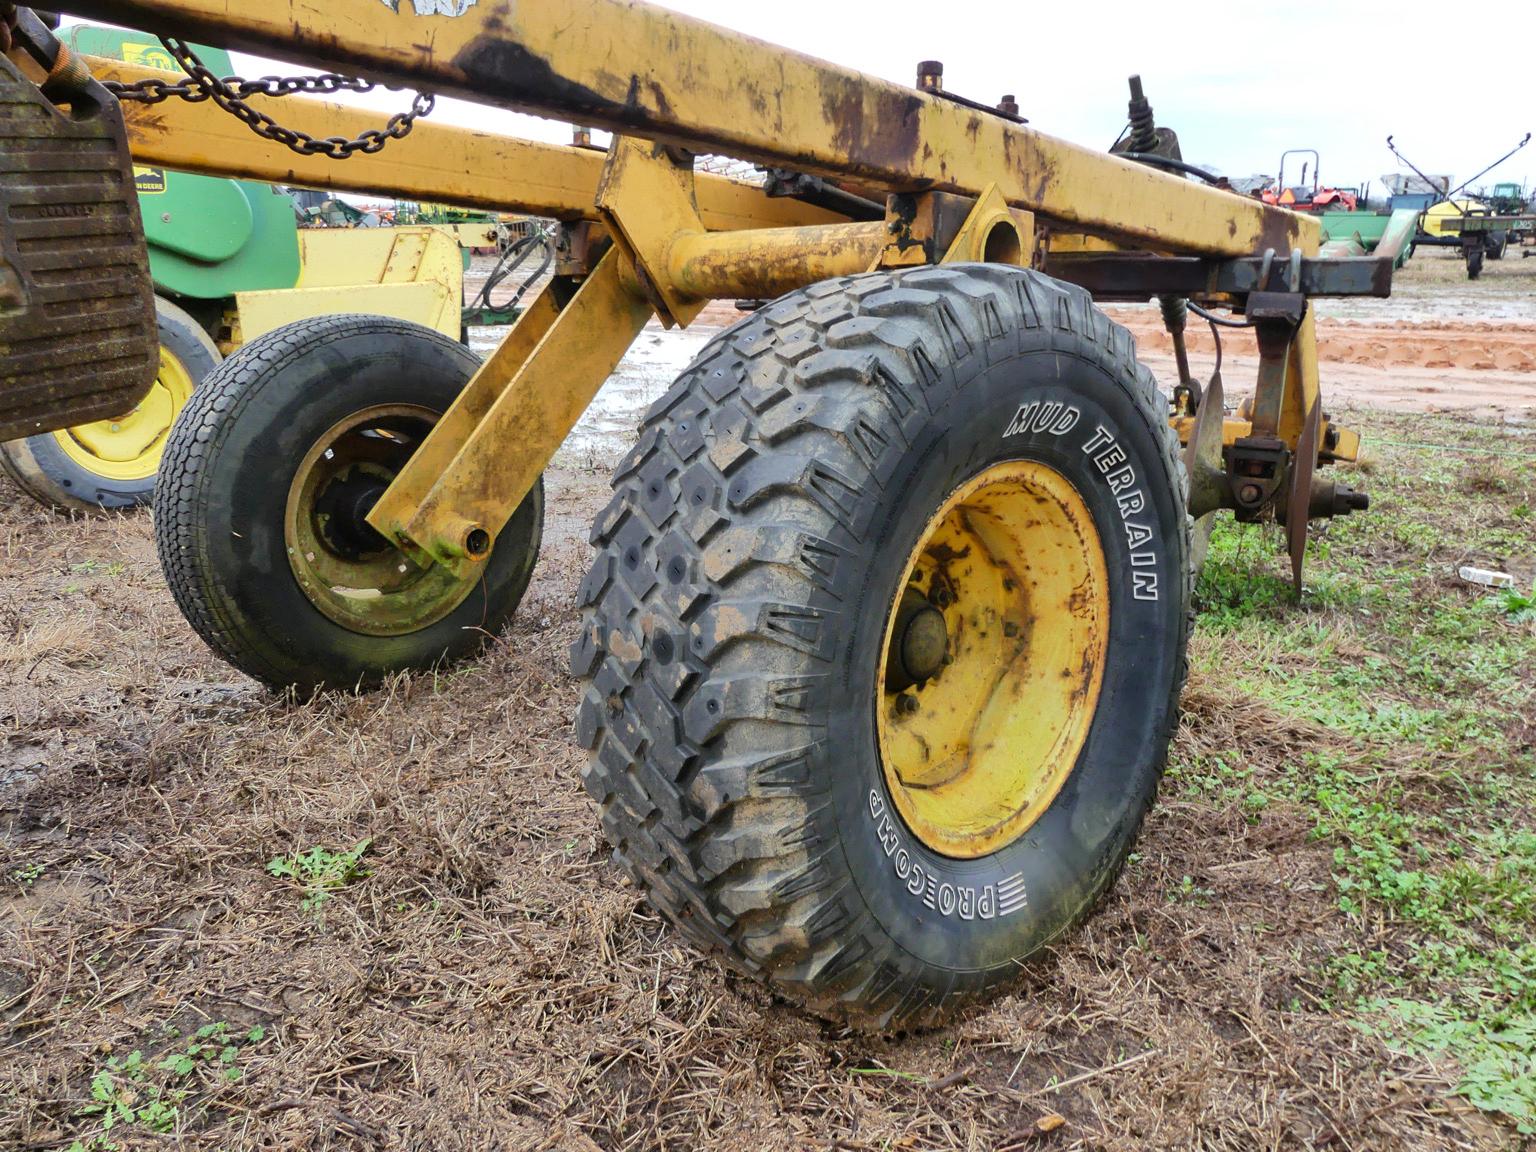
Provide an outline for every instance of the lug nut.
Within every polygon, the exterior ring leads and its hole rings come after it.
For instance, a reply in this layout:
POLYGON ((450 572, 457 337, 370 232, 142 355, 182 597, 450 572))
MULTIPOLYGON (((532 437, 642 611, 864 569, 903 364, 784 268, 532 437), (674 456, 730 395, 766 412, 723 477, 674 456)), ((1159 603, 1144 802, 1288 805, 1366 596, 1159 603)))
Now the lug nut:
POLYGON ((898 712, 904 714, 910 714, 914 713, 918 710, 919 704, 914 694, 907 693, 898 696, 896 703, 898 712))

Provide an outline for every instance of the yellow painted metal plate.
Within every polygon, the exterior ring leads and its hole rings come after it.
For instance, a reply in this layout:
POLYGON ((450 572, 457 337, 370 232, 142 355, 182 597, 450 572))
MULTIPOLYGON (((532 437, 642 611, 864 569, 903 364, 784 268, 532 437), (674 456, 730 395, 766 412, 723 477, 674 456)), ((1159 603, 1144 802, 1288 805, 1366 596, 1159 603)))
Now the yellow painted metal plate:
POLYGON ((460 317, 456 298, 448 296, 440 285, 438 284, 356 285, 347 288, 297 289, 266 292, 237 293, 235 297, 242 342, 248 342, 287 323, 312 317, 340 313, 366 313, 421 323, 458 340, 460 333, 460 317))
POLYGON ((451 231, 433 226, 392 228, 301 230, 302 271, 296 288, 235 294, 241 340, 245 342, 292 321, 336 313, 371 313, 414 322, 433 328, 456 340, 460 338, 463 267, 461 252, 451 231))
MULTIPOLYGON (((1038 461, 1007 461, 987 468, 956 489, 935 513, 907 562, 901 590, 913 590, 944 615, 948 644, 943 667, 928 680, 900 692, 884 690, 877 701, 877 731, 884 776, 896 808, 913 834, 932 850, 958 859, 987 856, 1015 841, 1048 809, 1075 766, 1098 705, 1109 627, 1109 585, 1102 545, 1086 503, 1063 474, 1038 461)), ((894 685, 892 646, 902 598, 899 592, 888 621, 880 673, 882 689, 894 685)))

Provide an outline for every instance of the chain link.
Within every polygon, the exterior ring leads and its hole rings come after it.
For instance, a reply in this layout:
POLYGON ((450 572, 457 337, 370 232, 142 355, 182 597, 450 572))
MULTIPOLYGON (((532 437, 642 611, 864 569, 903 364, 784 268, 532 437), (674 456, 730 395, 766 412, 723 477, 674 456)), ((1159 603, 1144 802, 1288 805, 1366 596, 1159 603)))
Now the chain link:
POLYGON ((281 97, 298 94, 328 95, 343 91, 368 92, 377 87, 373 82, 332 73, 293 77, 270 76, 252 80, 216 77, 183 40, 163 37, 160 42, 188 74, 188 79, 174 83, 153 79, 127 84, 107 81, 105 87, 121 100, 155 105, 173 97, 195 104, 210 100, 246 124, 258 136, 277 142, 302 155, 320 155, 343 160, 357 153, 376 154, 392 139, 401 139, 410 133, 416 120, 434 111, 435 95, 416 92, 409 111, 393 115, 382 129, 368 129, 354 138, 334 137, 319 138, 284 126, 246 102, 251 96, 281 97))

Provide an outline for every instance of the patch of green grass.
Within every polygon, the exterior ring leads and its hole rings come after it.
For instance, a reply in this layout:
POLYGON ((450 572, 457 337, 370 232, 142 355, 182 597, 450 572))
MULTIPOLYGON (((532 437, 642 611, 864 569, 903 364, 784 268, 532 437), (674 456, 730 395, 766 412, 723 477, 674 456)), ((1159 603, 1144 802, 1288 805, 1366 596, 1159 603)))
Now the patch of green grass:
POLYGON ((300 907, 307 912, 317 910, 338 890, 353 880, 369 875, 360 862, 372 842, 366 838, 346 851, 334 852, 316 845, 306 852, 277 857, 268 862, 265 870, 273 876, 294 881, 306 892, 300 907))
POLYGON ((243 1050, 265 1040, 266 1030, 259 1025, 242 1032, 233 1031, 225 1021, 211 1022, 163 1047, 158 1059, 137 1048, 123 1057, 109 1057, 91 1078, 90 1101, 74 1113, 84 1129, 70 1144, 67 1152, 114 1152, 122 1146, 115 1137, 141 1133, 175 1133, 196 1119, 200 1099, 221 1083, 237 1081, 242 1074, 239 1063, 243 1050))
MULTIPOLYGON (((1336 907, 1357 932, 1360 946, 1334 957, 1328 970, 1334 1006, 1399 1049, 1451 1058, 1459 1070, 1459 1091, 1480 1107, 1507 1115, 1522 1133, 1536 1133, 1536 771, 1522 719, 1536 714, 1535 595, 1509 588, 1492 597, 1453 578, 1458 563, 1531 558, 1527 534, 1510 546, 1509 519, 1525 520, 1536 497, 1536 469, 1508 469, 1498 484, 1469 484, 1467 463, 1453 452, 1436 455, 1387 449, 1365 484, 1374 495, 1371 512, 1335 522, 1308 552, 1307 592, 1298 603, 1290 588, 1282 538, 1273 528, 1219 524, 1197 590, 1200 629, 1215 640, 1201 668, 1233 690, 1332 731, 1337 742, 1284 767, 1283 782, 1259 787, 1239 756, 1200 756, 1169 767, 1190 796, 1259 816, 1274 794, 1301 803, 1312 816, 1314 837, 1331 845, 1336 907)), ((1372 416, 1387 426, 1384 439, 1508 448, 1496 431, 1451 423, 1420 429, 1409 419, 1372 416)))
POLYGON ((100 572, 112 577, 120 576, 125 572, 126 566, 123 562, 117 561, 104 564, 94 558, 70 565, 70 571, 75 574, 92 575, 100 572))
POLYGON ((1510 1115, 1521 1134, 1536 1134, 1536 1036, 1536 1017, 1528 1012, 1499 1027, 1487 1027, 1452 1005, 1394 998, 1364 1002, 1380 1016, 1374 1029, 1391 1045, 1400 1049, 1448 1055, 1463 1069, 1457 1088, 1478 1107, 1510 1115))

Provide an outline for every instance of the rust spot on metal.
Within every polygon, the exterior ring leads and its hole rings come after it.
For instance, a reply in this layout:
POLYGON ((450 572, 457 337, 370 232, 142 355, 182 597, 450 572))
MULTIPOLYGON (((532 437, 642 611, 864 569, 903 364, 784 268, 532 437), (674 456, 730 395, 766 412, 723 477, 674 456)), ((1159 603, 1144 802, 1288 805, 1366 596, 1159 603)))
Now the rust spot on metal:
POLYGON ((1084 702, 1097 695, 1098 683, 1095 674, 1097 666, 1096 654, 1092 647, 1084 648, 1075 676, 1068 673, 1068 678, 1074 681, 1070 694, 1070 698, 1074 705, 1084 702))
POLYGON ((1096 591, 1086 580, 1074 588, 1068 599, 1067 607, 1070 614, 1078 618, 1087 618, 1095 611, 1095 607, 1098 596, 1096 591))
POLYGON ((561 108, 569 112, 590 114, 593 118, 610 118, 638 127, 644 127, 650 119, 639 105, 636 92, 638 81, 631 85, 631 99, 620 102, 560 74, 546 60, 518 44, 488 32, 475 37, 454 57, 453 64, 463 72, 472 87, 496 92, 512 101, 542 108, 561 108))
POLYGON ((913 167, 919 154, 919 127, 924 98, 915 92, 908 93, 871 88, 857 78, 828 73, 821 77, 821 102, 824 119, 834 132, 834 147, 844 155, 858 156, 866 168, 872 170, 913 167))
POLYGON ((1262 211, 1260 233, 1257 249, 1260 252, 1271 247, 1281 256, 1287 255, 1295 246, 1300 233, 1301 223, 1299 216, 1291 212, 1266 206, 1262 211))

